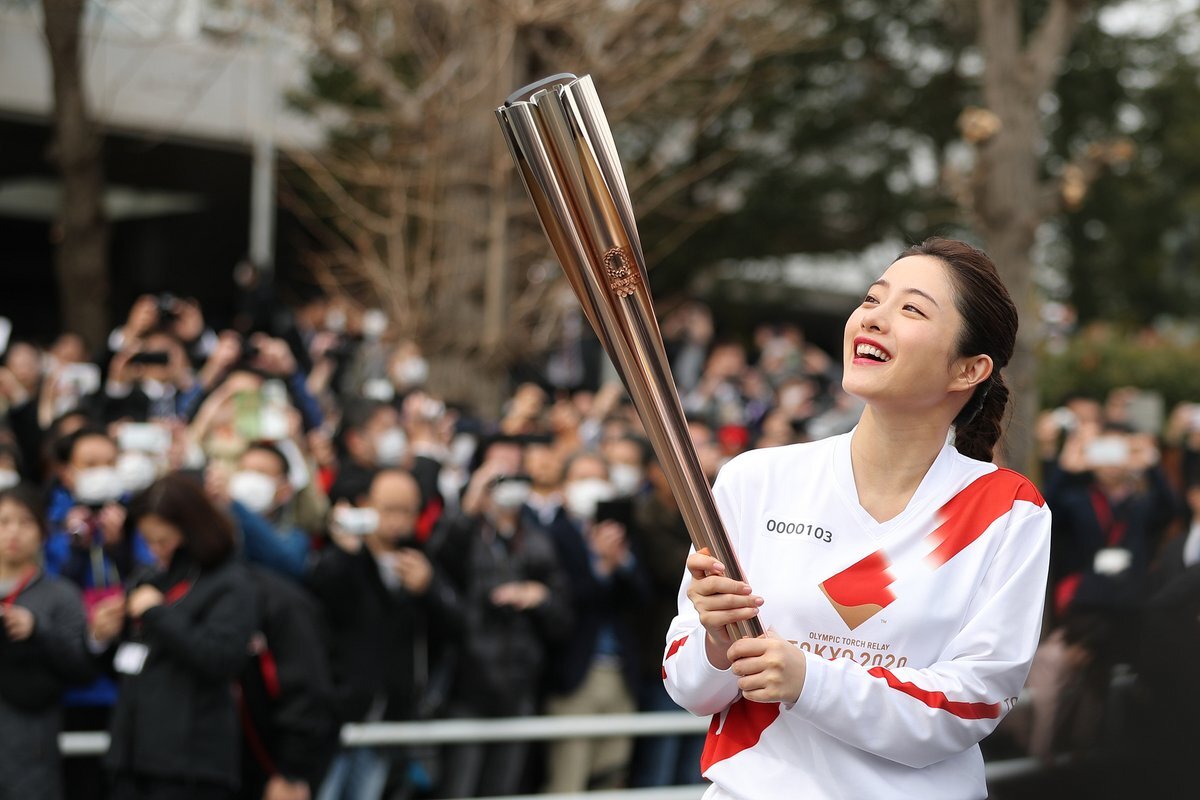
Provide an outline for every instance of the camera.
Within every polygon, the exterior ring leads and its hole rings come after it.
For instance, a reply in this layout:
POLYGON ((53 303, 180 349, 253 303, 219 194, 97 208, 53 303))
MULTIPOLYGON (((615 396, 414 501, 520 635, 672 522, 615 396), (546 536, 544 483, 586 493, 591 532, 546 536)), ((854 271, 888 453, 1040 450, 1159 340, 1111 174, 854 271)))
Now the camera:
POLYGON ((379 524, 379 514, 372 508, 339 507, 334 509, 332 524, 336 531, 343 534, 355 536, 366 536, 375 532, 379 524))
POLYGON ((167 324, 174 322, 178 316, 175 306, 176 302, 175 296, 169 293, 164 293, 157 296, 157 307, 160 323, 167 324))

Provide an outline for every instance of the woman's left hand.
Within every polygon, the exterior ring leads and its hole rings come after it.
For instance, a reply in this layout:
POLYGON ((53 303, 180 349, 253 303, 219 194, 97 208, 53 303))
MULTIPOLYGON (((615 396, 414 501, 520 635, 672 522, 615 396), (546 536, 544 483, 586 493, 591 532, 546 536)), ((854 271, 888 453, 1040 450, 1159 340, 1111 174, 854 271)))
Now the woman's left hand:
POLYGON ((732 672, 738 676, 738 686, 745 698, 757 702, 780 702, 793 703, 798 700, 804 684, 806 673, 806 655, 796 645, 784 639, 772 629, 758 638, 743 638, 733 642, 728 651, 732 672))
POLYGON ((164 597, 160 591, 152 586, 144 585, 134 590, 129 596, 127 606, 128 613, 133 619, 138 619, 148 610, 163 603, 164 597))
POLYGON ((32 634, 36 623, 34 615, 27 609, 21 606, 14 605, 5 609, 2 618, 3 624, 8 640, 15 642, 22 641, 29 638, 32 634))

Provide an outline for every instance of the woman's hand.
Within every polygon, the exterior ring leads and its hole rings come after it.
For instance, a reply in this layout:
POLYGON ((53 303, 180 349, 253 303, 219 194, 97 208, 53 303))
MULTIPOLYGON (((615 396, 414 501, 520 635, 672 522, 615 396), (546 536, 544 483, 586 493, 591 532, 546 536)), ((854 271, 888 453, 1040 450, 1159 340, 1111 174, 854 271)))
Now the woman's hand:
POLYGON ((710 663, 718 669, 728 668, 731 664, 727 652, 732 642, 726 630, 727 626, 757 616, 759 607, 763 604, 763 598, 753 595, 750 586, 744 582, 725 577, 725 566, 704 551, 690 553, 686 563, 692 579, 687 591, 687 596, 697 610, 701 623, 707 631, 706 650, 710 663))
POLYGON ((129 616, 134 619, 140 619, 146 611, 163 603, 165 596, 157 589, 148 585, 143 585, 134 590, 129 597, 127 605, 129 616))
POLYGON ((731 645, 727 652, 732 672, 739 677, 738 685, 744 698, 757 702, 778 702, 795 703, 799 698, 806 678, 806 658, 804 652, 772 630, 759 637, 739 639, 731 645))
POLYGON ((115 596, 99 601, 92 611, 89 621, 89 632, 93 640, 105 645, 120 636, 125 616, 125 596, 115 596))
POLYGON ((0 618, 9 641, 18 642, 27 639, 32 635, 36 622, 34 615, 27 609, 18 605, 13 605, 5 610, 0 618))

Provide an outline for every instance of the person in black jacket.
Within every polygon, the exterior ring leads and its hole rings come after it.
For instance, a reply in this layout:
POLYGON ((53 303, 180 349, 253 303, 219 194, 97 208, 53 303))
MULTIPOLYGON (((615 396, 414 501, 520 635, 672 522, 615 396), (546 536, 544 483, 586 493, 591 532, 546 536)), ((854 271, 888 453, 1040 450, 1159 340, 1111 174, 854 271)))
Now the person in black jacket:
MULTIPOLYGON (((398 468, 380 471, 371 482, 367 502, 374 523, 351 532, 343 522, 346 506, 335 507, 330 536, 336 546, 326 548, 314 566, 309 582, 325 610, 331 635, 334 690, 341 722, 412 720, 429 716, 445 681, 444 656, 459 638, 463 627, 461 604, 451 582, 427 556, 413 534, 421 507, 419 486, 411 474, 398 468)), ((391 769, 385 757, 371 748, 358 747, 341 752, 335 759, 318 796, 323 800, 376 800, 384 790, 391 769)))
MULTIPOLYGON (((531 489, 527 476, 501 476, 490 479, 482 515, 457 515, 435 535, 434 555, 462 567, 459 590, 464 599, 467 627, 457 662, 447 710, 449 717, 463 718, 527 716, 536 712, 550 644, 567 637, 572 622, 566 579, 547 533, 521 519, 521 509, 531 489)), ((449 798, 480 797, 517 794, 524 772, 529 744, 518 740, 492 743, 470 743, 447 748, 439 796, 449 798)))
MULTIPOLYGON (((596 516, 599 501, 612 499, 617 494, 608 479, 608 465, 600 456, 585 452, 574 455, 566 466, 565 508, 547 528, 568 579, 575 622, 571 635, 552 653, 548 678, 547 714, 634 713, 638 662, 637 633, 632 619, 645 612, 651 597, 650 583, 631 546, 624 525, 612 520, 599 520, 596 516)), ((620 788, 625 784, 633 743, 628 736, 603 739, 556 740, 548 747, 546 792, 555 793, 581 792, 589 788, 620 788)))
POLYGON ((69 582, 44 573, 38 559, 47 531, 44 519, 39 513, 41 501, 31 488, 21 485, 0 493, 0 800, 31 798, 55 800, 64 796, 57 738, 62 726, 61 698, 65 685, 87 682, 95 672, 85 641, 86 626, 80 591, 69 582))
POLYGON ((327 655, 327 635, 321 623, 321 611, 314 598, 294 582, 264 568, 249 565, 247 569, 256 592, 260 625, 251 642, 251 654, 239 680, 242 733, 242 786, 240 797, 246 800, 304 800, 314 795, 336 750, 339 730, 332 700, 332 685, 327 655))
POLYGON ((131 506, 130 514, 158 563, 158 570, 134 581, 122 605, 99 607, 91 622, 91 635, 100 642, 120 640, 111 651, 113 669, 122 676, 118 699, 110 727, 111 743, 105 762, 113 778, 112 800, 195 800, 233 797, 239 785, 239 724, 232 684, 242 670, 257 621, 255 592, 243 567, 234 560, 234 524, 210 502, 198 480, 176 472, 154 482, 131 506))

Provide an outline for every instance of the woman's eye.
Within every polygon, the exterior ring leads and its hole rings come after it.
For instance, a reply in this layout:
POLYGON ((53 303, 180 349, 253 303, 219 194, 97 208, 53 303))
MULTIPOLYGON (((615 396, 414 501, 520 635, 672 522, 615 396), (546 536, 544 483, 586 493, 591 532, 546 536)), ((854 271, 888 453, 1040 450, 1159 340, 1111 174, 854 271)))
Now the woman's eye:
POLYGON ((923 312, 917 307, 911 304, 904 305, 904 310, 909 311, 925 316, 923 312))
POLYGON ((879 302, 873 295, 867 294, 862 302, 865 304, 869 303, 874 304, 879 302))

